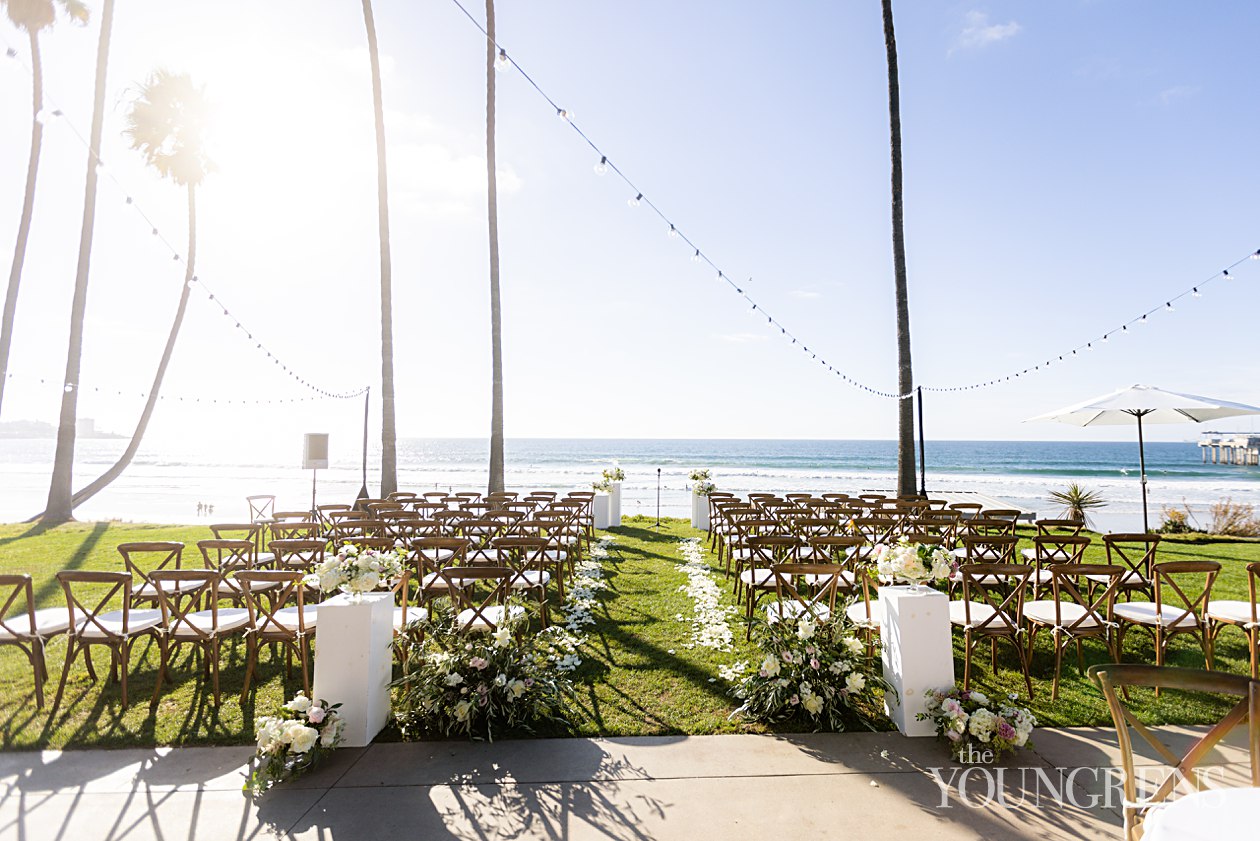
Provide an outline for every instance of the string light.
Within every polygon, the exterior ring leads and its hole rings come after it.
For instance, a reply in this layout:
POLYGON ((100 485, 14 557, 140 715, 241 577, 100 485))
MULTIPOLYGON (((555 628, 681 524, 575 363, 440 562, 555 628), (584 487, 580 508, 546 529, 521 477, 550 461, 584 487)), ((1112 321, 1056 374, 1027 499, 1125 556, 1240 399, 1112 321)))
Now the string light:
POLYGON ((671 239, 676 239, 678 236, 678 232, 674 224, 671 223, 667 235, 671 239))
POLYGON ((642 201, 643 197, 643 193, 638 193, 635 197, 628 200, 627 202, 629 207, 634 208, 638 208, 642 201))
POLYGON ((602 176, 606 174, 608 170, 608 165, 606 156, 601 156, 600 161, 594 165, 594 172, 598 175, 602 176))
POLYGON ((1201 293, 1196 285, 1192 290, 1192 296, 1196 298, 1202 297, 1201 293))
POLYGON ((504 49, 500 49, 495 62, 495 69, 502 71, 508 69, 509 65, 509 59, 505 50, 504 49))
POLYGON ((1174 308, 1171 302, 1165 302, 1165 310, 1169 312, 1173 312, 1174 308))

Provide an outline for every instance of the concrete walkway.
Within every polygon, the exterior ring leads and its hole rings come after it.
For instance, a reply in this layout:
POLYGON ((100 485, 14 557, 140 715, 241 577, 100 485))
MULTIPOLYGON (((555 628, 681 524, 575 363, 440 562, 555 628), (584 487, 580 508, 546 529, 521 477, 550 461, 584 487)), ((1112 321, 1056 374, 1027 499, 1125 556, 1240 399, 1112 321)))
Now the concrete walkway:
MULTIPOLYGON (((0 839, 95 841, 99 839, 236 839, 266 837, 344 841, 351 839, 688 839, 886 839, 891 837, 978 839, 1120 838, 1120 814, 1105 803, 1106 773, 1073 769, 1104 769, 1115 764, 1114 733, 1101 727, 1037 731, 1034 751, 1024 751, 996 775, 947 763, 943 746, 932 739, 909 739, 890 733, 529 740, 494 743, 438 742, 375 745, 362 749, 343 749, 312 774, 252 801, 240 792, 250 747, 8 753, 0 755, 0 839)), ((1232 779, 1246 773, 1246 749, 1238 743, 1225 746, 1209 760, 1232 779)), ((1170 728, 1174 750, 1202 728, 1170 728)))

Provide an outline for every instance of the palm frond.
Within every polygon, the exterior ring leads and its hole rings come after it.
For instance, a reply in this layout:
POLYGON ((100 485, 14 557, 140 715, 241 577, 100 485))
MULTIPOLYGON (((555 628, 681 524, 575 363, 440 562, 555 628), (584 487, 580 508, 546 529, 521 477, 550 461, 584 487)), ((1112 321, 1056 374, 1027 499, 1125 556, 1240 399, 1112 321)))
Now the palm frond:
POLYGON ((181 186, 198 185, 214 167, 206 152, 210 110, 203 88, 194 84, 189 75, 159 68, 139 88, 127 116, 127 126, 124 133, 130 140, 132 148, 140 152, 162 177, 169 178, 181 186))

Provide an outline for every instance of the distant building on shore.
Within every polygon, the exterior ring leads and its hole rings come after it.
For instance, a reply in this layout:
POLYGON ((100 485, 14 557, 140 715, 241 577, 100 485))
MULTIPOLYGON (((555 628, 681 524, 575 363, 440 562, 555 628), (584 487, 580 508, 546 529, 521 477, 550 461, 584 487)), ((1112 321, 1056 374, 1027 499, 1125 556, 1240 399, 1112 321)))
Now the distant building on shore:
MULTIPOLYGON (((55 438, 57 434, 57 427, 49 423, 37 421, 0 421, 0 439, 42 439, 55 438)), ((117 439, 125 437, 117 434, 96 430, 94 418, 78 418, 76 426, 76 436, 81 439, 117 439)))
POLYGON ((1203 463, 1251 466, 1260 466, 1260 435, 1252 433, 1234 433, 1204 432, 1199 442, 1203 463))

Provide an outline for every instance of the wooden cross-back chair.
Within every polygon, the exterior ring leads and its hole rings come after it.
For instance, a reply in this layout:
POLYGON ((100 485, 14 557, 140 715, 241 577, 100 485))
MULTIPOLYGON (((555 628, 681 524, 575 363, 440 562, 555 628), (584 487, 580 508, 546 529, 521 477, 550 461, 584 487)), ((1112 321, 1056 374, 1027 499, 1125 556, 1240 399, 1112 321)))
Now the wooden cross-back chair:
POLYGON ((286 659, 286 674, 291 675, 292 662, 295 654, 299 662, 304 690, 310 696, 310 677, 311 641, 315 633, 318 619, 317 605, 306 605, 306 589, 303 573, 292 570, 248 570, 235 574, 243 593, 249 620, 246 632, 247 650, 246 668, 241 697, 243 704, 248 696, 251 679, 256 668, 259 650, 265 644, 275 643, 284 647, 286 659))
POLYGON ((741 591, 742 585, 740 577, 748 565, 751 551, 746 543, 753 537, 777 534, 778 526, 777 521, 759 512, 752 516, 736 518, 732 520, 732 530, 726 541, 726 561, 728 574, 734 577, 733 593, 738 597, 741 591))
POLYGON ((202 652, 206 672, 211 678, 215 707, 220 704, 220 645, 224 638, 243 631, 249 623, 249 610, 241 608, 220 609, 218 596, 222 580, 221 574, 212 569, 188 570, 155 571, 151 576, 157 584, 161 617, 160 632, 156 634, 160 655, 151 707, 157 705, 164 677, 169 681, 169 664, 172 651, 184 644, 191 644, 202 652), (192 598, 174 598, 175 587, 162 587, 167 582, 179 585, 178 591, 192 598))
POLYGON ((322 530, 319 522, 311 520, 292 520, 288 521, 278 521, 270 526, 270 540, 301 539, 313 539, 319 536, 322 530))
POLYGON ((38 710, 44 707, 43 687, 48 677, 44 648, 54 636, 64 633, 69 627, 67 611, 59 608, 35 609, 31 576, 27 574, 2 574, 0 578, 0 646, 15 646, 26 655, 34 673, 35 693, 38 710), (21 607, 16 613, 14 607, 21 607))
POLYGON ((1057 700, 1063 654, 1068 645, 1075 644, 1080 673, 1084 676, 1083 642, 1087 639, 1101 640, 1113 660, 1120 660, 1114 615, 1116 591, 1121 572, 1117 567, 1095 564, 1061 563, 1049 566, 1051 599, 1026 601, 1023 608, 1024 618, 1030 627, 1027 645, 1030 661, 1038 632, 1044 629, 1050 631, 1055 654, 1052 700, 1057 700), (1087 575, 1096 575, 1110 580, 1104 587, 1085 588, 1082 583, 1087 575))
POLYGON ((456 604, 455 628, 458 633, 494 633, 504 626, 524 616, 526 611, 519 605, 509 604, 510 582, 514 574, 512 567, 480 565, 478 566, 452 567, 441 570, 441 576, 446 579, 448 592, 452 593, 456 604), (478 585, 486 585, 487 591, 483 598, 477 595, 478 585))
POLYGON ((452 536, 458 536, 460 532, 460 524, 466 521, 475 519, 474 515, 469 512, 446 508, 435 512, 432 518, 441 523, 444 534, 452 536))
POLYGON ((488 519, 467 519, 460 522, 458 535, 469 541, 470 546, 467 559, 469 564, 483 564, 498 565, 498 557, 492 545, 493 540, 503 534, 504 524, 500 521, 488 519))
POLYGON ((743 568, 737 575, 737 601, 742 590, 746 609, 746 639, 751 639, 751 627, 757 604, 762 595, 776 591, 776 582, 772 567, 781 564, 798 563, 801 544, 796 536, 777 534, 751 536, 746 539, 745 546, 748 552, 743 568))
POLYGON ((957 511, 962 519, 970 519, 979 516, 983 508, 982 504, 974 502, 960 502, 956 503, 949 503, 946 510, 950 510, 957 511))
POLYGON ((1207 609, 1211 635, 1214 649, 1216 640, 1222 630, 1228 627, 1236 627, 1243 631, 1248 643, 1250 658, 1250 672, 1253 679, 1260 678, 1258 667, 1258 644, 1260 636, 1260 562, 1254 562, 1247 565, 1246 570, 1248 578, 1248 600, 1210 600, 1207 609))
MULTIPOLYGON (((1190 635, 1197 638, 1203 652, 1207 669, 1213 668, 1212 636, 1208 631, 1207 612, 1212 586, 1222 566, 1215 561, 1174 561, 1153 564, 1152 569, 1154 601, 1128 601, 1116 605, 1114 611, 1119 622, 1117 648, 1121 653, 1126 632, 1135 627, 1148 631, 1153 637, 1157 665, 1164 665, 1169 639, 1179 635, 1190 635)), ((1116 586, 1119 591, 1124 588, 1124 578, 1116 586)))
POLYGON ((123 710, 128 706, 128 676, 131 651, 136 641, 154 634, 162 619, 160 609, 133 609, 132 574, 125 572, 84 571, 61 571, 55 575, 65 595, 68 611, 66 656, 61 678, 53 706, 55 712, 61 701, 70 669, 79 654, 83 654, 89 675, 94 682, 97 678, 90 655, 91 646, 103 646, 109 650, 111 658, 110 680, 120 680, 123 710), (107 610, 114 603, 122 604, 120 609, 107 610))
POLYGON ((498 565, 511 567, 515 571, 508 584, 510 591, 527 593, 539 602, 541 623, 544 628, 549 625, 548 588, 554 579, 560 600, 564 598, 563 561, 557 562, 548 554, 549 544, 547 539, 540 537, 509 536, 493 538, 492 545, 498 556, 498 565))
POLYGON ((806 616, 816 622, 827 621, 834 615, 838 593, 842 584, 843 566, 831 563, 800 563, 777 563, 771 567, 776 601, 766 607, 767 621, 771 623, 797 620, 806 616))
MULTIPOLYGON (((441 574, 443 569, 461 568, 467 566, 467 553, 470 545, 467 539, 460 537, 428 536, 415 538, 411 543, 412 551, 410 561, 414 574, 410 577, 416 588, 415 603, 421 607, 436 598, 446 596, 456 601, 449 588, 452 582, 441 574)), ((455 586, 463 586, 458 579, 455 586)))
POLYGON ((296 510, 287 510, 285 511, 276 511, 272 516, 273 523, 268 525, 273 525, 276 523, 286 522, 305 521, 309 520, 311 516, 311 511, 307 510, 300 511, 296 510))
POLYGON ((997 663, 997 643, 1001 640, 1009 641, 1016 653, 1030 699, 1033 693, 1029 668, 1028 654, 1021 642, 1024 597, 1033 569, 1030 565, 1007 563, 973 563, 964 565, 958 570, 963 600, 949 602, 950 623, 963 631, 965 656, 963 689, 969 689, 974 647, 987 640, 990 644, 991 666, 996 679, 997 663))
POLYGON ((334 512, 341 512, 353 510, 351 506, 347 504, 326 504, 316 506, 316 519, 320 524, 321 530, 321 534, 325 534, 330 526, 330 515, 334 512))
POLYGON ((324 561, 327 549, 327 543, 321 539, 285 539, 273 541, 268 545, 275 559, 275 568, 280 570, 299 571, 309 574, 324 561))
POLYGON ((1133 593, 1139 592, 1153 598, 1152 566, 1155 564, 1157 551, 1161 536, 1153 534, 1117 533, 1102 536, 1108 564, 1118 564, 1125 572, 1120 584, 1120 593, 1130 599, 1133 593))
POLYGON ((860 570, 868 568, 872 565, 871 554, 872 547, 860 536, 835 534, 810 538, 809 543, 812 549, 811 562, 834 564, 841 568, 840 577, 836 585, 839 591, 847 595, 856 593, 860 579, 860 570))
MULTIPOLYGON (((217 572, 220 576, 216 589, 218 598, 226 598, 234 605, 243 605, 243 596, 235 578, 235 572, 259 568, 256 549, 252 541, 245 539, 211 539, 198 541, 197 546, 202 556, 204 569, 217 572)), ((175 579, 162 586, 177 587, 181 586, 179 579, 175 579)))
POLYGON ((1143 822, 1152 808, 1167 802, 1177 789, 1191 793, 1208 787, 1197 772, 1198 764, 1236 727, 1246 723, 1251 786, 1260 788, 1260 682, 1243 676, 1180 668, 1117 663, 1090 666, 1088 676, 1103 692, 1114 724, 1123 770, 1123 816, 1126 841, 1139 841, 1143 834, 1143 822), (1241 699, 1224 716, 1185 751, 1179 754, 1164 743, 1157 733, 1143 724, 1123 703, 1117 688, 1126 695, 1130 687, 1154 688, 1157 694, 1164 689, 1231 696, 1241 699), (1139 791, 1139 777, 1136 773, 1131 731, 1135 731, 1158 755, 1163 764, 1173 771, 1154 787, 1152 774, 1142 773, 1140 781, 1152 784, 1139 791))
POLYGON ((129 590, 129 597, 131 605, 151 606, 156 608, 158 600, 156 587, 149 577, 151 571, 181 568, 184 545, 182 542, 163 541, 143 541, 119 544, 116 549, 122 557, 126 571, 139 582, 139 587, 129 590))
POLYGON ((851 520, 850 527, 855 535, 862 537, 867 543, 873 546, 881 544, 891 544, 896 542, 897 534, 897 523, 891 519, 879 517, 859 517, 851 520))
POLYGON ((1060 519, 1039 519, 1034 521, 1037 536, 1051 535, 1065 532, 1072 536, 1079 536, 1086 526, 1083 520, 1060 519))
MULTIPOLYGON (((1021 556, 1025 562, 1033 564, 1035 568, 1032 580, 1034 599, 1039 597, 1041 589, 1051 581, 1052 576, 1051 567, 1057 564, 1083 564, 1083 554, 1092 541, 1088 537, 1065 534, 1039 534, 1033 538, 1034 547, 1021 550, 1021 556)), ((1104 580, 1099 578, 1096 582, 1100 583, 1104 580)))

